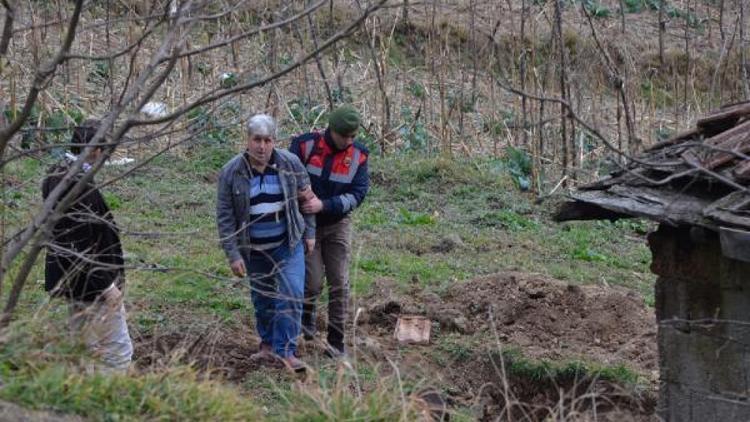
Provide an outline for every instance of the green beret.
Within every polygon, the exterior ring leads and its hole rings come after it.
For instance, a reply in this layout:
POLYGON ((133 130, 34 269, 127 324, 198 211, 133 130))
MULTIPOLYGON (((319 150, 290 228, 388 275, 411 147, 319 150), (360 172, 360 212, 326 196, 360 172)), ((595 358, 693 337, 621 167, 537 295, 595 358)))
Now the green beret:
POLYGON ((335 132, 342 135, 348 135, 358 130, 361 120, 358 112, 352 105, 343 105, 329 114, 329 128, 335 132))

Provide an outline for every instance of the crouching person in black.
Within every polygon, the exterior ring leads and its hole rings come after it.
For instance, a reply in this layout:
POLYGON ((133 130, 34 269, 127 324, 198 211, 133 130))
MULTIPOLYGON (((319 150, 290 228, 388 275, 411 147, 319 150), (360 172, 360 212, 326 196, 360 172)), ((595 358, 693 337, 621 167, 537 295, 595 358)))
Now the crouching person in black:
MULTIPOLYGON (((123 301, 122 287, 124 282, 123 255, 117 226, 101 193, 90 180, 53 228, 52 237, 48 244, 45 266, 45 288, 54 297, 64 297, 69 301, 71 329, 105 365, 105 371, 125 372, 130 365, 133 349, 128 329, 123 301)), ((79 160, 83 161, 81 169, 75 178, 80 179, 103 152, 100 147, 83 156, 86 144, 92 141, 99 126, 99 121, 88 120, 74 130, 70 152, 65 155, 65 160, 49 170, 42 186, 42 191, 45 201, 71 167, 79 160)), ((64 192, 59 198, 66 197, 64 192)))

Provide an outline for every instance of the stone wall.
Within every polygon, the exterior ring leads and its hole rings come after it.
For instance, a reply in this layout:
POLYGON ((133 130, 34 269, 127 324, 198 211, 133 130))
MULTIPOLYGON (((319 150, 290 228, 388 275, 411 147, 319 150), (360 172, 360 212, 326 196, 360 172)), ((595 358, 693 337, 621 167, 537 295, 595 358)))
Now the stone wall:
POLYGON ((653 256, 652 270, 658 277, 656 288, 656 313, 658 324, 658 342, 660 366, 660 385, 659 414, 665 421, 750 421, 750 264, 726 258, 722 255, 718 233, 693 227, 673 227, 662 225, 648 237, 653 256))

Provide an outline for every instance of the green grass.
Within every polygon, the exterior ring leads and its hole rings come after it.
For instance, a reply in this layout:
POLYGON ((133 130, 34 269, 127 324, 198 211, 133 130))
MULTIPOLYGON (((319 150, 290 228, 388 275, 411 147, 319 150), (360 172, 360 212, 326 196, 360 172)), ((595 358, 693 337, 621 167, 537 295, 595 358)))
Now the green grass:
POLYGON ((578 360, 562 361, 536 360, 527 358, 517 349, 507 349, 500 352, 492 352, 493 360, 503 359, 506 370, 509 375, 537 381, 551 380, 564 381, 595 379, 610 381, 629 386, 646 382, 641 375, 624 365, 609 366, 578 360))
MULTIPOLYGON (((533 195, 519 190, 519 164, 524 155, 516 150, 513 160, 468 159, 418 156, 371 157, 372 188, 363 206, 355 212, 351 280, 354 295, 365 295, 379 278, 393 279, 403 294, 416 288, 439 292, 475 277, 503 271, 529 271, 581 284, 606 282, 626 286, 643 294, 645 302, 653 304, 653 277, 648 270, 650 255, 642 235, 653 226, 638 220, 556 224, 549 219, 555 204, 538 206, 533 195)), ((358 366, 355 374, 341 374, 333 368, 322 368, 313 384, 297 390, 291 378, 274 370, 253 371, 238 385, 203 380, 194 370, 177 365, 164 371, 125 377, 104 377, 80 373, 87 352, 60 339, 34 333, 24 345, 0 345, 2 385, 0 397, 26 406, 50 408, 98 419, 107 413, 123 419, 239 419, 260 409, 269 419, 326 420, 331 418, 397 420, 405 416, 392 379, 383 385, 378 367, 358 366), (360 387, 362 394, 349 394, 360 387)), ((247 287, 235 283, 217 240, 215 221, 215 175, 235 150, 229 145, 213 145, 191 156, 165 155, 127 179, 103 190, 123 231, 123 242, 127 257, 127 300, 133 332, 145 337, 157 333, 182 333, 208 321, 230 330, 246 329, 253 312, 247 287)), ((38 186, 47 163, 24 159, 9 166, 22 180, 12 188, 18 206, 7 210, 11 225, 27 217, 29 207, 39 202, 38 186)), ((19 308, 19 317, 26 320, 43 306, 57 333, 64 333, 65 308, 57 301, 50 302, 42 287, 43 271, 40 259, 34 268, 19 308)), ((474 358, 475 336, 440 335, 430 356, 438 363, 462 362, 474 358)), ((528 362, 517 358, 512 368, 538 376, 546 370, 565 375, 581 370, 576 362, 528 362)), ((624 381, 630 378, 626 369, 584 365, 587 373, 624 381)), ((106 168, 99 181, 116 175, 121 169, 106 168)))
POLYGON ((195 372, 189 369, 175 370, 164 373, 151 373, 138 376, 108 375, 87 375, 60 365, 17 371, 11 374, 4 370, 7 380, 0 392, 0 397, 10 400, 30 408, 44 408, 99 419, 113 420, 139 418, 156 418, 168 420, 245 420, 257 418, 258 412, 251 402, 241 397, 235 392, 215 382, 199 381, 195 372))
POLYGON ((453 362, 464 362, 472 358, 475 350, 478 344, 472 337, 468 339, 453 333, 439 336, 435 356, 441 365, 447 365, 453 362))
POLYGON ((34 409, 49 409, 96 419, 118 420, 147 419, 180 420, 244 420, 257 418, 259 412, 253 403, 243 398, 234 390, 217 382, 201 379, 196 372, 186 367, 173 367, 166 370, 141 374, 117 375, 106 375, 88 370, 92 363, 86 358, 81 345, 71 342, 65 334, 64 318, 54 318, 54 310, 49 319, 35 319, 25 323, 16 324, 0 346, 0 375, 3 380, 0 397, 34 409))
POLYGON ((304 388, 293 389, 283 398, 289 405, 281 419, 285 420, 305 422, 312 421, 406 421, 417 420, 419 414, 414 402, 409 396, 409 392, 399 379, 390 376, 377 379, 364 380, 360 373, 356 375, 351 371, 340 367, 334 370, 321 370, 316 378, 304 388))
POLYGON ((606 222, 578 222, 559 224, 551 221, 554 204, 547 208, 534 205, 534 195, 519 191, 512 170, 501 160, 469 160, 402 156, 397 158, 373 160, 372 169, 373 179, 378 180, 362 207, 355 214, 356 231, 355 242, 357 279, 353 279, 354 286, 361 291, 374 279, 381 277, 395 278, 405 287, 416 275, 421 285, 444 286, 454 281, 507 270, 531 271, 581 284, 606 282, 626 286, 647 295, 652 289, 654 278, 649 272, 650 255, 642 234, 651 226, 638 220, 614 223, 606 222), (448 237, 461 238, 461 245, 445 249, 444 244, 448 237))

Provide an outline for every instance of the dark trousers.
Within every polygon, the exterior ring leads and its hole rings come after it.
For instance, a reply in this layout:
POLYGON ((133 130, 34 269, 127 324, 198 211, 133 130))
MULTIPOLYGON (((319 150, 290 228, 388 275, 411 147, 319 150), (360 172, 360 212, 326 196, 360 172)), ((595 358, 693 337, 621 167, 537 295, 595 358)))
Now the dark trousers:
POLYGON ((322 290, 324 274, 329 290, 327 341, 331 346, 343 351, 344 341, 345 325, 349 292, 349 267, 351 252, 351 239, 352 229, 351 220, 348 216, 334 224, 316 228, 316 245, 313 253, 307 256, 305 261, 306 265, 305 298, 302 321, 303 329, 309 336, 315 332, 316 313, 317 301, 322 290))

